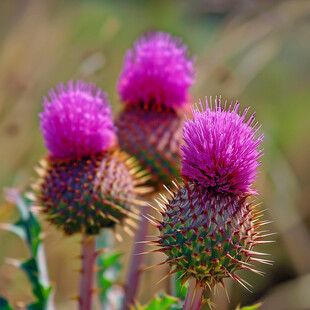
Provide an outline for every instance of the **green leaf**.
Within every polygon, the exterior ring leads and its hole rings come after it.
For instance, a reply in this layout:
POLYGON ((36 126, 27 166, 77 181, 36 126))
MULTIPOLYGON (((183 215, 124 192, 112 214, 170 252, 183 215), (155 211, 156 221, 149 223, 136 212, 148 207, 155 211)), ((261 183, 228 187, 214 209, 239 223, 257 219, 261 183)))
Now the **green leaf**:
POLYGON ((30 304, 27 306, 27 310, 40 310, 44 309, 45 306, 41 303, 39 302, 37 302, 35 303, 30 304))
POLYGON ((105 253, 100 256, 98 262, 99 260, 100 267, 103 267, 104 270, 106 270, 111 267, 117 265, 119 265, 119 259, 122 254, 120 253, 105 253))
POLYGON ((32 285, 34 294, 38 299, 40 301, 44 299, 44 295, 42 291, 42 287, 39 282, 38 279, 38 269, 37 264, 34 258, 30 258, 30 259, 21 264, 21 268, 24 270, 28 277, 32 285))
POLYGON ((181 298, 179 299, 185 300, 187 293, 188 287, 186 285, 182 285, 180 280, 176 280, 182 275, 183 272, 182 271, 175 273, 175 279, 176 277, 174 284, 175 282, 176 297, 181 298))
POLYGON ((37 249, 39 244, 42 240, 40 236, 41 232, 41 228, 39 223, 30 210, 31 202, 31 201, 26 199, 19 195, 16 199, 16 204, 18 208, 20 215, 20 220, 14 225, 17 227, 23 228, 26 234, 26 241, 29 249, 33 257, 34 256, 35 257, 37 253, 37 249))
MULTIPOLYGON (((158 295, 151 300, 149 304, 145 306, 138 305, 134 307, 131 307, 131 310, 169 310, 174 306, 180 301, 179 299, 171 296, 165 295, 158 295)), ((178 307, 176 308, 172 308, 175 309, 183 309, 178 307)))
POLYGON ((259 303, 251 306, 247 306, 240 308, 240 305, 237 306, 236 310, 257 310, 262 304, 263 303, 259 303))
POLYGON ((107 297, 110 296, 113 298, 113 303, 120 306, 117 308, 120 308, 122 303, 122 295, 119 291, 115 294, 113 287, 122 267, 120 260, 121 253, 110 251, 113 245, 114 235, 110 230, 103 229, 100 234, 96 239, 96 249, 104 249, 108 250, 100 255, 97 259, 96 265, 100 268, 97 272, 97 282, 98 286, 101 290, 99 294, 100 299, 101 303, 101 309, 110 308, 110 302, 107 297), (113 297, 109 294, 112 293, 113 297))
POLYGON ((20 214, 20 219, 14 224, 1 224, 2 228, 6 229, 20 236, 26 243, 30 253, 30 258, 22 263, 11 261, 15 265, 23 270, 26 274, 32 286, 33 293, 36 298, 35 302, 28 305, 27 310, 40 310, 47 309, 52 288, 50 284, 46 270, 46 264, 43 245, 41 236, 41 226, 31 211, 31 201, 22 195, 17 190, 11 189, 7 189, 7 196, 8 200, 16 204, 17 207, 20 214))
POLYGON ((31 201, 25 197, 20 194, 17 190, 13 189, 6 189, 6 196, 9 201, 16 204, 20 215, 20 219, 16 223, 12 224, 2 223, 0 227, 9 230, 17 235, 26 242, 28 248, 32 257, 36 257, 38 248, 38 246, 42 240, 40 236, 41 232, 41 228, 39 223, 32 213, 30 209, 31 205, 31 201))
POLYGON ((121 269, 121 264, 119 260, 121 253, 104 253, 99 256, 97 264, 101 269, 97 274, 99 287, 101 288, 100 297, 103 303, 104 304, 107 300, 107 294, 109 290, 115 281, 121 269))
POLYGON ((1 297, 0 298, 0 310, 13 310, 13 307, 10 306, 7 300, 1 297))

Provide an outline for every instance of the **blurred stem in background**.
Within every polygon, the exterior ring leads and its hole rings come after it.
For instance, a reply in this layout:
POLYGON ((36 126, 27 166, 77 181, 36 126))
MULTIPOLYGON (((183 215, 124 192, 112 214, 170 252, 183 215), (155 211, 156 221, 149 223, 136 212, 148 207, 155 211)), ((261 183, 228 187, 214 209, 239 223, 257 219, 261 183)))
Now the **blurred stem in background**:
POLYGON ((140 216, 141 216, 141 220, 139 224, 139 228, 135 236, 134 247, 132 251, 130 265, 127 277, 125 288, 125 294, 123 303, 122 310, 128 310, 130 306, 135 304, 136 300, 138 299, 138 295, 141 278, 143 270, 142 269, 144 264, 145 258, 145 254, 141 254, 145 251, 145 243, 149 229, 149 222, 146 217, 150 212, 150 208, 146 207, 141 207, 140 216))

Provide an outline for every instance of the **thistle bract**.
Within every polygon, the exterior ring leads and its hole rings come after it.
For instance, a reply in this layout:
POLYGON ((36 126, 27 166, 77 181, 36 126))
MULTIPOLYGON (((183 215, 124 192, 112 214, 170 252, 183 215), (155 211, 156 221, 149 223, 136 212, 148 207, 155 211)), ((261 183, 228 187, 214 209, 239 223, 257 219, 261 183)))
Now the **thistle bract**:
POLYGON ((193 59, 188 58, 186 45, 181 45, 181 40, 172 38, 169 34, 156 32, 149 33, 136 42, 133 51, 129 50, 126 55, 122 71, 118 83, 118 91, 125 104, 125 108, 120 114, 116 122, 119 129, 118 134, 120 145, 127 152, 137 157, 142 167, 151 173, 153 186, 157 187, 162 184, 170 182, 177 174, 179 162, 181 139, 181 131, 184 120, 184 115, 189 103, 189 87, 194 83, 195 71, 193 65, 193 59))
POLYGON ((166 261, 174 272, 180 271, 182 275, 180 280, 184 283, 187 279, 193 277, 201 283, 207 284, 212 288, 226 277, 230 277, 242 284, 242 279, 237 276, 235 272, 242 269, 252 270, 256 272, 247 262, 258 260, 256 256, 261 253, 253 251, 253 247, 260 242, 261 236, 256 230, 262 223, 255 221, 258 214, 250 204, 246 202, 247 196, 225 195, 213 195, 205 188, 199 186, 194 182, 186 181, 186 185, 178 188, 173 197, 163 208, 163 221, 156 221, 160 234, 159 239, 156 243, 160 246, 160 250, 168 256, 166 261))
POLYGON ((178 172, 182 132, 183 118, 177 117, 174 111, 158 112, 154 111, 136 110, 128 109, 121 113, 116 122, 119 130, 118 133, 120 144, 123 149, 138 159, 141 166, 152 175, 150 182, 157 188, 159 184, 168 183, 176 176, 178 172))
POLYGON ((135 175, 138 168, 133 160, 118 150, 116 136, 110 107, 105 95, 91 83, 77 82, 70 81, 67 86, 61 84, 54 90, 50 91, 50 102, 46 98, 43 105, 45 110, 40 114, 41 120, 41 129, 47 146, 50 152, 41 162, 41 166, 37 168, 40 178, 34 186, 37 194, 37 201, 50 222, 61 228, 69 235, 78 232, 82 232, 89 235, 98 234, 100 229, 110 227, 127 222, 130 217, 137 217, 133 211, 134 197, 140 190, 135 186, 141 184, 135 175))
POLYGON ((117 152, 103 152, 91 155, 74 158, 60 159, 48 157, 41 161, 41 169, 37 169, 41 175, 39 182, 39 191, 37 197, 39 204, 43 206, 42 212, 47 215, 48 220, 65 231, 65 233, 70 235, 77 232, 82 232, 88 234, 98 234, 101 228, 109 228, 121 223, 126 219, 132 217, 135 219, 137 216, 132 210, 133 205, 132 201, 135 196, 135 189, 133 183, 135 178, 127 163, 126 155, 117 152))
POLYGON ((182 170, 184 185, 178 185, 175 191, 169 191, 171 196, 160 203, 160 211, 164 220, 153 219, 153 223, 160 231, 159 240, 151 242, 161 247, 156 250, 165 253, 168 257, 166 261, 172 269, 171 273, 181 271, 181 279, 185 281, 190 278, 194 278, 203 285, 207 285, 212 288, 226 277, 230 277, 244 286, 244 281, 235 273, 240 270, 245 269, 257 272, 249 262, 256 261, 267 263, 269 262, 256 256, 265 254, 253 250, 254 246, 261 243, 264 236, 256 229, 269 222, 259 222, 258 213, 247 199, 256 191, 250 187, 255 178, 261 152, 257 148, 262 139, 255 137, 257 129, 252 128, 258 125, 254 121, 253 114, 247 121, 246 116, 247 109, 242 115, 237 114, 239 105, 230 105, 227 110, 221 108, 221 104, 218 100, 214 108, 208 107, 200 112, 197 108, 193 110, 193 119, 186 122, 183 130, 185 143, 183 147, 182 170))

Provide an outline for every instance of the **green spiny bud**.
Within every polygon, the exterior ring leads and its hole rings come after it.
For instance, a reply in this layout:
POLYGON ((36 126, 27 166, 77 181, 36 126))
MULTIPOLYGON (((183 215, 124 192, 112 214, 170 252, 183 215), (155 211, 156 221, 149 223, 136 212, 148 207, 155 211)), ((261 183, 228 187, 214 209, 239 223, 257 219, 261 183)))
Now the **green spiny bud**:
POLYGON ((212 288, 226 277, 230 277, 242 284, 242 280, 236 275, 237 270, 245 269, 255 271, 248 262, 261 260, 255 257, 261 253, 253 251, 253 247, 260 242, 261 236, 256 229, 262 224, 256 220, 257 214, 252 206, 247 201, 247 196, 233 195, 212 195, 204 188, 189 180, 184 186, 180 186, 171 199, 165 205, 161 204, 163 221, 155 221, 160 233, 159 239, 155 242, 160 248, 156 250, 165 253, 168 257, 166 261, 171 267, 174 273, 178 271, 182 273, 181 280, 183 282, 192 277, 201 283, 207 284, 212 288))

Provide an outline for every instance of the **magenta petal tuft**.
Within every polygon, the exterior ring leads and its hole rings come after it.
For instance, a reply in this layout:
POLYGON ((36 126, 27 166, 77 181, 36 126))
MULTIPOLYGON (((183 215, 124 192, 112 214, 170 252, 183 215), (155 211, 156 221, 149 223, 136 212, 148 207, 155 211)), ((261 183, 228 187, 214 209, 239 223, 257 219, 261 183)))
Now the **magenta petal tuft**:
POLYGON ((217 192, 237 194, 247 192, 255 195, 256 191, 250 188, 257 175, 257 168, 260 164, 259 159, 262 155, 262 150, 257 149, 263 138, 263 135, 257 138, 256 134, 259 128, 253 114, 249 117, 246 116, 248 108, 241 114, 238 113, 239 106, 238 102, 234 105, 230 104, 227 110, 221 106, 220 99, 213 108, 207 103, 206 109, 201 111, 199 108, 193 109, 193 119, 186 122, 183 129, 184 140, 186 144, 182 146, 183 155, 182 162, 182 174, 186 177, 195 180, 201 185, 217 192))
POLYGON ((62 83, 56 86, 56 90, 52 89, 49 93, 49 98, 45 97, 43 103, 44 111, 38 115, 41 117, 40 127, 45 141, 46 146, 53 156, 60 158, 64 158, 74 156, 82 156, 104 151, 114 144, 116 137, 111 110, 107 96, 100 88, 96 88, 95 84, 79 80, 75 82, 70 80, 66 86, 62 83))
POLYGON ((172 38, 170 34, 161 32, 150 32, 136 41, 133 50, 128 50, 125 57, 122 71, 120 75, 117 87, 123 101, 129 104, 155 104, 163 105, 170 108, 177 108, 183 106, 189 99, 189 94, 188 89, 194 83, 195 77, 194 60, 188 57, 187 45, 181 45, 181 40, 177 38, 172 38))

